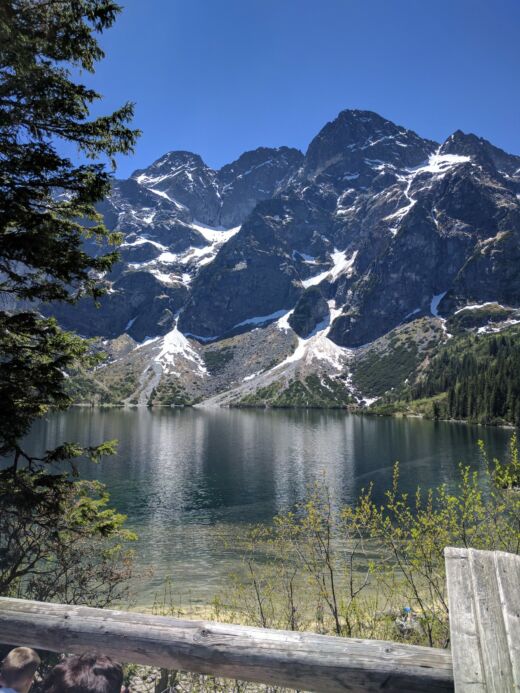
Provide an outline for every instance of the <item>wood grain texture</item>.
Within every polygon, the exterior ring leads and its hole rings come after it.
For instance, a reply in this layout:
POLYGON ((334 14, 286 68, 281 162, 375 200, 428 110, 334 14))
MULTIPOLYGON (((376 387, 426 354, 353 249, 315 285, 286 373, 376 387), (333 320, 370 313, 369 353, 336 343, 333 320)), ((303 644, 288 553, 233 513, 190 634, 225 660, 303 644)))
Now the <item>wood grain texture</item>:
POLYGON ((0 602, 0 642, 15 645, 23 645, 59 652, 81 653, 91 650, 106 654, 119 661, 163 667, 312 691, 370 691, 403 692, 454 691, 450 651, 380 641, 340 638, 304 633, 247 627, 202 621, 190 621, 129 612, 45 603, 3 598, 0 602))
POLYGON ((520 690, 520 557, 502 552, 494 552, 448 548, 445 552, 447 573, 451 642, 455 686, 455 690, 461 693, 485 691, 489 693, 513 693, 520 690))
POLYGON ((500 596, 501 600, 508 647, 511 661, 514 689, 520 692, 520 557, 501 552, 496 552, 495 559, 500 596))
POLYGON ((445 552, 450 622, 450 635, 455 685, 455 690, 474 693, 484 693, 486 689, 479 648, 479 640, 473 596, 471 587, 471 570, 466 550, 447 548, 445 552))

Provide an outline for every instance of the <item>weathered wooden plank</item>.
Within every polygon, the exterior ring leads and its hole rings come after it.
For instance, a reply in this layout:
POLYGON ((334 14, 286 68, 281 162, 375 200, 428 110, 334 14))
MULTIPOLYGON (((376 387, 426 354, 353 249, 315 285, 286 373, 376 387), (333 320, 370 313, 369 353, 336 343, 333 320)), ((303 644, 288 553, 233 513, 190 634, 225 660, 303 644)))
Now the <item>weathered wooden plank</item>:
POLYGON ((121 661, 152 665, 313 691, 400 691, 453 691, 451 656, 448 651, 381 641, 350 639, 198 621, 191 621, 127 612, 8 599, 0 599, 0 643, 23 645, 60 652, 80 653, 87 651, 102 652, 121 661))
POLYGON ((472 587, 471 569, 467 549, 445 548, 448 599, 450 618, 450 635, 455 689, 456 693, 485 693, 486 689, 480 654, 479 638, 472 587))
POLYGON ((513 689, 520 692, 520 556, 513 555, 502 552, 495 552, 495 562, 505 627, 511 663, 513 678, 513 689))
POLYGON ((475 692, 500 693, 520 691, 520 557, 502 552, 447 548, 445 552, 448 586, 451 642, 455 688, 457 692, 465 693, 469 691, 475 692))
POLYGON ((490 693, 503 693, 512 689, 513 677, 508 642, 503 615, 494 556, 493 552, 479 551, 468 549, 471 571, 473 592, 479 637, 480 651, 486 686, 486 690, 490 693))

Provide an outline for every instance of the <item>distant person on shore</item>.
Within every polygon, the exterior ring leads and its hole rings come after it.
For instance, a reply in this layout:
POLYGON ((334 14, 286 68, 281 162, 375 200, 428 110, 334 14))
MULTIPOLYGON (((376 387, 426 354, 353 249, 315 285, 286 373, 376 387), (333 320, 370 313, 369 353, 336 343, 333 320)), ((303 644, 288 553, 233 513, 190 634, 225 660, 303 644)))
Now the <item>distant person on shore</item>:
POLYGON ((88 653, 80 656, 76 655, 68 657, 58 664, 50 671, 43 684, 42 693, 123 693, 128 690, 123 685, 123 673, 122 666, 118 663, 113 661, 107 656, 88 653))
POLYGON ((11 650, 4 659, 1 664, 0 671, 0 693, 28 693, 32 685, 35 674, 41 662, 40 658, 36 652, 30 648, 24 647, 18 647, 11 650))

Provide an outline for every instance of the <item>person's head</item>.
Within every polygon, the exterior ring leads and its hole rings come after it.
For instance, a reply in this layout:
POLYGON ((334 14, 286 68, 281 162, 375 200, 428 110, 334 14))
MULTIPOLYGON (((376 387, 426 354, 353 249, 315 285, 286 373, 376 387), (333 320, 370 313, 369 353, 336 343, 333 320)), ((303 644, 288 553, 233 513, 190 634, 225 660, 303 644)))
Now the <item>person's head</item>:
POLYGON ((27 693, 31 687, 34 676, 41 662, 37 653, 30 648, 24 647, 17 647, 9 652, 2 662, 0 672, 0 678, 4 686, 14 689, 19 693, 27 693))
POLYGON ((53 668, 46 678, 42 689, 43 693, 120 693, 123 680, 123 673, 121 665, 113 661, 107 656, 88 653, 80 656, 76 655, 68 657, 53 668))

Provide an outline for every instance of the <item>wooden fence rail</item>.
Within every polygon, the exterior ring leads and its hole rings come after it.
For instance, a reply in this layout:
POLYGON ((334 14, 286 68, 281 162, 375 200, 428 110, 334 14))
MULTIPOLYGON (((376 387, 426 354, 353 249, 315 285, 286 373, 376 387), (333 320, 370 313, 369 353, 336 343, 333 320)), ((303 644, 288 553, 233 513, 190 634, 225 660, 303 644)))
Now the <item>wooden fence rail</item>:
POLYGON ((382 689, 388 693, 454 691, 452 661, 450 651, 381 641, 341 638, 304 633, 229 625, 203 621, 189 621, 138 613, 0 598, 0 642, 12 645, 21 645, 58 652, 80 653, 91 651, 103 653, 119 661, 193 672, 311 691, 376 691, 382 689))

